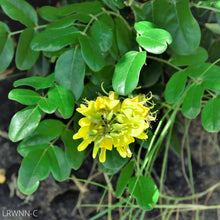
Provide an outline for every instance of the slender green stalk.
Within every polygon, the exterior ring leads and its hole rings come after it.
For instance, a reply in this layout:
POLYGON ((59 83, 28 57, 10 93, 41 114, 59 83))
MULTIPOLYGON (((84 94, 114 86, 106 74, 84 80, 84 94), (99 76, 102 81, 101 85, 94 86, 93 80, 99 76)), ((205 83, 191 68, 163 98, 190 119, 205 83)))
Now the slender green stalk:
POLYGON ((187 154, 188 160, 188 165, 189 175, 191 187, 192 193, 193 194, 195 193, 194 184, 193 173, 192 166, 191 155, 190 151, 189 136, 187 132, 186 139, 187 154))
POLYGON ((145 169, 147 171, 150 173, 154 162, 158 153, 160 149, 160 147, 165 137, 166 136, 169 129, 173 124, 179 107, 179 104, 175 109, 171 115, 170 119, 168 121, 165 125, 160 135, 160 136, 157 141, 154 145, 154 147, 150 153, 149 157, 149 161, 145 169))
MULTIPOLYGON (((166 209, 166 214, 164 218, 165 220, 169 220, 174 212, 175 212, 175 208, 171 208, 173 209, 166 209)), ((179 202, 177 201, 175 201, 174 204, 175 205, 179 202)))
MULTIPOLYGON (((98 214, 90 219, 91 220, 99 219, 99 218, 107 213, 108 213, 109 210, 112 210, 118 207, 121 207, 119 206, 123 204, 128 200, 125 200, 121 201, 115 204, 103 211, 98 214)), ((89 206, 81 205, 81 207, 92 207, 94 205, 96 208, 97 206, 97 204, 90 204, 89 206)), ((102 207, 104 207, 103 204, 102 207)), ((108 208, 108 205, 107 206, 108 208)))
POLYGON ((179 71, 180 71, 184 70, 179 67, 173 64, 168 61, 161 58, 156 57, 152 56, 149 56, 148 54, 147 58, 161 62, 166 64, 170 66, 179 71))
MULTIPOLYGON (((169 209, 177 209, 182 212, 192 211, 199 210, 215 210, 220 209, 220 205, 207 205, 189 204, 172 204, 168 205, 164 204, 156 204, 154 208, 158 208, 158 209, 162 208, 169 209)), ((115 204, 110 208, 111 210, 118 207, 127 207, 126 203, 125 205, 122 205, 128 201, 126 199, 115 204)), ((97 219, 97 218, 102 216, 108 212, 108 209, 107 209, 95 216, 91 219, 89 220, 97 219)), ((82 204, 81 207, 97 207, 97 204, 82 204)), ((139 205, 132 205, 132 207, 139 209, 140 209, 139 205)), ((107 203, 106 205, 102 205, 102 207, 108 207, 107 203)))
MULTIPOLYGON (((173 123, 170 128, 167 141, 165 149, 163 161, 162 166, 161 174, 160 179, 160 183, 159 190, 162 194, 163 190, 164 179, 166 167, 168 155, 168 152, 171 138, 173 126, 173 123)), ((162 204, 162 197, 160 197, 160 204, 162 204)), ((161 210, 161 214, 162 212, 164 210, 161 210)), ((163 215, 162 216, 163 218, 163 215)))
POLYGON ((138 216, 142 210, 140 209, 138 209, 133 217, 134 220, 136 220, 138 216))
MULTIPOLYGON (((11 32, 10 31, 9 36, 12 36, 22 33, 23 30, 17 30, 19 31, 11 32)), ((42 29, 47 27, 47 25, 38 25, 40 26, 36 26, 35 29, 36 30, 42 29)))
POLYGON ((200 5, 199 3, 195 4, 196 3, 191 3, 191 6, 201 9, 211 10, 212 11, 216 12, 220 12, 220 9, 212 7, 200 5))
POLYGON ((101 12, 95 15, 90 15, 91 17, 90 21, 88 23, 82 33, 85 34, 92 23, 96 20, 98 20, 96 19, 104 14, 109 14, 119 17, 125 21, 126 26, 130 29, 132 28, 127 24, 127 23, 123 17, 118 13, 112 11, 104 10, 102 11, 104 12, 101 12))
POLYGON ((97 207, 97 212, 98 212, 100 208, 105 196, 107 192, 108 191, 112 192, 114 195, 113 187, 112 189, 111 182, 112 177, 113 179, 113 174, 110 179, 109 181, 109 178, 106 176, 108 175, 104 173, 104 176, 107 183, 108 187, 106 187, 101 198, 98 206, 97 207))
POLYGON ((127 216, 129 216, 132 212, 134 208, 131 207, 120 219, 121 220, 123 220, 127 218, 127 216))
POLYGON ((207 73, 213 66, 219 62, 220 62, 220 58, 218 59, 214 62, 203 72, 202 73, 199 77, 200 79, 197 80, 201 80, 201 77, 207 73))
MULTIPOLYGON (((171 120, 167 123, 162 131, 158 140, 155 145, 154 142, 156 139, 156 137, 159 133, 161 127, 168 114, 176 107, 178 110, 178 105, 176 104, 174 104, 164 115, 160 121, 153 136, 149 145, 148 150, 145 156, 145 158, 140 170, 137 175, 137 179, 136 180, 133 188, 131 192, 131 196, 129 198, 128 203, 130 199, 131 199, 138 181, 140 176, 142 175, 145 168, 147 164, 149 165, 148 161, 152 156, 160 143, 161 143, 165 136, 171 124, 171 120)), ((128 204, 127 202, 126 206, 128 204)), ((175 113, 176 115, 176 110, 175 113)))
MULTIPOLYGON (((113 188, 111 182, 111 181, 106 173, 104 173, 104 177, 108 186, 108 189, 112 190, 110 191, 108 191, 108 196, 109 194, 111 196, 109 193, 113 192, 113 188)), ((111 220, 112 219, 111 215, 112 217, 111 213, 111 209, 109 209, 108 214, 108 220, 111 220)), ((108 208, 110 208, 112 204, 111 198, 108 198, 108 208)), ((111 177, 112 180, 113 176, 113 174, 111 177)), ((97 210, 98 212, 98 207, 97 210)), ((104 193, 103 194, 104 196, 104 193)))
POLYGON ((99 183, 92 181, 91 181, 84 179, 79 178, 69 177, 69 179, 73 180, 77 180, 78 181, 87 183, 98 186, 99 187, 103 188, 107 190, 108 190, 108 187, 99 183))
POLYGON ((160 198, 161 197, 171 200, 180 201, 184 201, 191 200, 195 198, 199 198, 202 197, 207 194, 211 191, 215 190, 216 188, 220 187, 220 182, 217 183, 206 190, 202 192, 188 196, 184 197, 175 197, 169 196, 162 194, 160 194, 160 198))

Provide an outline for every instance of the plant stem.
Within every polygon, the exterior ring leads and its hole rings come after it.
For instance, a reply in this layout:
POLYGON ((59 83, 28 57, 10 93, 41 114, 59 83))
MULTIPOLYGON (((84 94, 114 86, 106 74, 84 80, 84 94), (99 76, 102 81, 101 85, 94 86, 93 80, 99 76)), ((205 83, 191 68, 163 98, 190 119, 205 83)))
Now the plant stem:
POLYGON ((162 197, 170 200, 181 201, 192 200, 190 199, 198 198, 202 197, 207 194, 211 191, 215 190, 216 188, 220 186, 220 182, 217 183, 206 190, 202 192, 188 196, 184 197, 174 197, 161 194, 160 193, 160 197, 162 197))
POLYGON ((199 3, 196 4, 194 3, 189 4, 193 7, 197 7, 195 8, 210 10, 216 12, 220 12, 220 9, 219 9, 212 7, 200 5, 199 3))
POLYGON ((166 64, 170 66, 179 71, 180 71, 184 70, 179 67, 173 64, 168 61, 161 58, 156 57, 152 56, 149 56, 148 54, 147 58, 161 62, 166 64))
MULTIPOLYGON (((9 36, 11 36, 22 33, 23 30, 18 30, 20 31, 11 32, 10 31, 9 36)), ((37 26, 33 29, 37 30, 40 29, 45 28, 48 26, 46 25, 39 25, 41 26, 37 26)))

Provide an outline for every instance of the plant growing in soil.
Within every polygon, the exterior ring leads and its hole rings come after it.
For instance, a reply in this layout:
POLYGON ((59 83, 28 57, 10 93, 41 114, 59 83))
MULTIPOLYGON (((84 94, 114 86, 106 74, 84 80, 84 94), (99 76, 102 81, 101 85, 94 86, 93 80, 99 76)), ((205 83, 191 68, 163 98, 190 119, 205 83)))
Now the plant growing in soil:
MULTIPOLYGON (((12 32, 6 22, 0 22, 0 72, 4 73, 14 58, 17 71, 23 71, 26 76, 14 81, 14 88, 7 97, 26 106, 14 115, 9 126, 9 139, 14 142, 19 142, 17 150, 23 158, 19 171, 17 184, 23 194, 33 194, 41 182, 51 173, 58 182, 70 179, 97 185, 105 189, 103 197, 97 207, 101 207, 104 196, 107 191, 109 196, 107 208, 91 219, 96 219, 108 213, 108 219, 111 219, 111 211, 119 207, 124 207, 123 219, 144 218, 146 212, 155 208, 160 208, 162 219, 168 219, 177 208, 181 211, 205 209, 210 207, 178 205, 178 199, 164 194, 164 179, 169 147, 181 158, 181 145, 178 138, 183 132, 183 142, 187 142, 188 121, 201 115, 202 126, 209 132, 218 132, 220 128, 220 66, 219 68, 220 1, 159 0, 142 1, 126 0, 79 1, 77 4, 70 1, 63 1, 55 7, 45 6, 35 9, 26 0, 0 0, 1 9, 11 19, 22 24, 24 28, 12 32), (92 156, 106 179, 107 187, 94 181, 72 177, 71 170, 78 170, 84 161, 92 156), (152 172, 157 156, 164 154, 159 181, 152 172), (116 187, 112 186, 111 179, 116 176, 117 180, 116 187), (111 200, 112 196, 118 199, 113 205, 111 200), (185 119, 179 120, 181 113, 185 119)), ((195 193, 189 143, 186 146, 189 169, 189 177, 185 176, 192 192, 191 201, 200 196, 195 193)))

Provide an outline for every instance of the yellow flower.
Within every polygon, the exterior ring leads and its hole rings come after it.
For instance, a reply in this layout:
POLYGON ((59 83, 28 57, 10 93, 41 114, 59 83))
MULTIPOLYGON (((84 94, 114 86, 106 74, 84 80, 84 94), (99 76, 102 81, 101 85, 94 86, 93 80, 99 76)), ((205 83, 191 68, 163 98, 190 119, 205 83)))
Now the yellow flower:
POLYGON ((85 150, 90 143, 94 142, 93 152, 92 155, 95 159, 99 151, 99 161, 103 163, 106 159, 106 150, 112 150, 114 146, 120 155, 120 156, 124 158, 133 156, 128 144, 135 142, 135 138, 143 139, 147 139, 146 130, 150 125, 150 121, 156 120, 154 115, 150 112, 151 107, 148 106, 148 102, 151 98, 147 98, 143 95, 139 95, 133 98, 128 98, 121 101, 117 93, 111 91, 108 96, 98 96, 95 101, 85 101, 85 104, 81 104, 77 111, 86 117, 79 120, 80 128, 76 134, 74 134, 73 139, 78 139, 82 138, 83 140, 77 149, 81 151, 85 150))
POLYGON ((6 180, 5 173, 5 169, 0 168, 0 184, 3 184, 6 180))

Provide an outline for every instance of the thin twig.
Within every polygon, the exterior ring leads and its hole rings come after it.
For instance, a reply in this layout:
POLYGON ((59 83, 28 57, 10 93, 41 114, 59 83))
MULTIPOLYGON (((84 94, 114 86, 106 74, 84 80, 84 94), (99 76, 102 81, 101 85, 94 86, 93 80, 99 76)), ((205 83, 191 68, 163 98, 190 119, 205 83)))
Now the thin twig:
POLYGON ((189 179, 186 173, 185 165, 184 154, 184 149, 186 138, 187 134, 188 136, 188 131, 190 124, 191 121, 190 120, 185 129, 185 130, 181 145, 181 159, 182 169, 183 175, 186 181, 189 186, 189 188, 191 188, 191 184, 189 179))
POLYGON ((6 132, 2 130, 0 130, 0 136, 8 140, 10 140, 7 132, 6 132))

